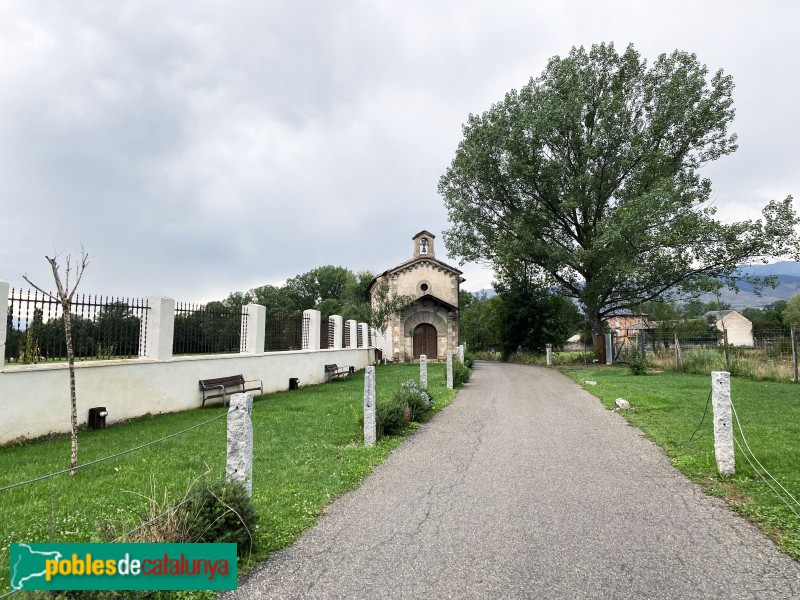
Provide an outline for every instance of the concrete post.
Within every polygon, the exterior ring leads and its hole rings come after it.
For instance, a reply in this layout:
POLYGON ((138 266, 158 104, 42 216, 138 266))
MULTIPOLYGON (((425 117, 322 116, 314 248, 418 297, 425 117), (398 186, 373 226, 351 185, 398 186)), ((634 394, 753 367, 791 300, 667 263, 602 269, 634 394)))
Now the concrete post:
POLYGON ((146 327, 141 328, 141 334, 139 352, 139 356, 161 361, 172 359, 175 316, 175 300, 164 296, 151 296, 147 298, 148 306, 146 327))
POLYGON ((365 366, 364 393, 364 442, 365 446, 374 446, 377 440, 376 425, 376 409, 375 366, 365 366))
POLYGON ((457 354, 458 358, 463 365, 464 363, 464 346, 460 344, 457 348, 457 354))
POLYGON ((251 303, 245 306, 246 314, 246 318, 243 314, 242 335, 242 353, 255 354, 264 353, 265 347, 266 307, 258 304, 251 303))
POLYGON ((428 385, 427 376, 427 359, 426 355, 420 355, 420 386, 423 390, 427 390, 428 385))
POLYGON ((250 496, 252 496, 253 448, 253 430, 251 417, 253 400, 252 392, 233 394, 230 398, 230 404, 227 419, 227 479, 242 482, 250 496))
POLYGON ((343 321, 343 317, 339 315, 331 315, 330 318, 334 325, 333 339, 332 344, 329 344, 329 348, 336 349, 342 349, 343 321))
POLYGON ((368 325, 365 323, 358 323, 358 329, 360 333, 361 337, 361 348, 367 348, 369 340, 368 339, 368 325))
POLYGON ((612 334, 605 334, 605 348, 606 364, 610 366, 613 362, 613 343, 612 334))
POLYGON ((346 348, 357 348, 357 320, 348 320, 349 326, 349 339, 346 340, 346 348))
POLYGON ((8 315, 8 305, 9 291, 10 287, 8 282, 0 281, 0 372, 3 372, 5 361, 5 348, 7 331, 6 326, 8 315))
POLYGON ((547 366, 552 366, 552 344, 547 342, 546 347, 546 362, 547 366))
POLYGON ((714 425, 715 454, 718 470, 721 475, 729 476, 735 474, 735 466, 730 386, 730 372, 711 372, 712 384, 712 402, 714 425))
POLYGON ((453 371, 452 358, 453 360, 452 350, 448 348, 446 356, 446 373, 447 389, 453 389, 453 371))
POLYGON ((303 327, 304 331, 302 336, 303 350, 320 350, 320 341, 321 311, 313 309, 308 309, 303 311, 303 327))

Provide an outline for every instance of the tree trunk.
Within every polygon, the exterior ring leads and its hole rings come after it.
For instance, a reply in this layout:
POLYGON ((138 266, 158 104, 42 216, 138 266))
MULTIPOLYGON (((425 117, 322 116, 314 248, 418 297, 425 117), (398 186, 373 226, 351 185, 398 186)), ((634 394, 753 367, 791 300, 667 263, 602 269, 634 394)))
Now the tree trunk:
POLYGON ((77 417, 76 387, 75 382, 74 354, 73 341, 71 331, 71 304, 66 304, 63 317, 64 321, 70 383, 71 405, 71 442, 70 475, 74 476, 76 472, 78 462, 77 455, 78 448, 77 431, 78 426, 77 417))
POLYGON ((593 309, 587 309, 587 316, 591 326, 593 346, 597 360, 601 364, 605 364, 605 342, 603 334, 602 322, 598 311, 593 309))

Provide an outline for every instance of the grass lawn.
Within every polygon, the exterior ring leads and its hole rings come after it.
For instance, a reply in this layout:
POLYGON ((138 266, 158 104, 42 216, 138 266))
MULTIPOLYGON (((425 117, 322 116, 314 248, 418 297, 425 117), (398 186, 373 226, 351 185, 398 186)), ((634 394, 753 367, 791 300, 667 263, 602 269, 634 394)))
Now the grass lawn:
MULTIPOLYGON (((258 534, 262 549, 239 568, 241 572, 271 552, 288 546, 316 521, 329 501, 354 488, 402 441, 400 437, 384 437, 371 449, 362 446, 363 371, 347 379, 256 398, 253 410, 254 442, 253 501, 261 519, 258 534)), ((129 454, 79 470, 75 478, 65 474, 0 493, 0 596, 9 589, 9 544, 13 542, 57 542, 102 541, 101 522, 109 520, 131 529, 141 522, 137 514, 146 514, 150 500, 180 500, 195 479, 204 473, 211 482, 224 477, 226 454, 226 421, 224 417, 182 435, 129 454)), ((79 463, 86 463, 148 442, 207 420, 227 411, 219 405, 178 413, 142 418, 99 431, 79 432, 79 463)), ((0 488, 69 467, 69 436, 0 448, 0 488)), ((376 369, 377 402, 387 399, 408 379, 419 380, 419 366, 387 364, 376 369)), ((428 364, 428 388, 439 410, 451 402, 456 392, 446 389, 444 364, 428 364)))
MULTIPOLYGON (((717 475, 714 453, 712 409, 710 403, 703 421, 711 386, 710 376, 672 373, 651 373, 636 377, 623 367, 564 367, 560 370, 602 401, 607 408, 615 408, 614 400, 620 396, 631 403, 633 410, 619 412, 632 424, 642 429, 647 437, 663 448, 677 468, 711 494, 725 498, 734 509, 756 523, 777 542, 781 549, 796 559, 800 559, 800 520, 776 495, 748 463, 743 454, 736 448, 736 474, 728 479, 717 475), (597 385, 584 385, 587 380, 596 381, 597 385)), ((749 380, 733 377, 731 387, 732 400, 751 450, 762 465, 796 498, 800 499, 800 384, 749 380)), ((735 426, 735 436, 743 446, 741 435, 735 426)), ((800 513, 800 506, 794 505, 794 510, 800 513)))

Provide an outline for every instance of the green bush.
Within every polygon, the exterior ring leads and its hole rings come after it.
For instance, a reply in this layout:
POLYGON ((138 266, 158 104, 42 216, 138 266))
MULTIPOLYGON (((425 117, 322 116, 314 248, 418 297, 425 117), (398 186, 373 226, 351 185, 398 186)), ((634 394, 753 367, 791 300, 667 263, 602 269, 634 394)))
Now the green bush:
POLYGON ((434 402, 430 394, 425 390, 421 388, 415 380, 409 380, 402 384, 400 391, 396 393, 394 399, 407 405, 410 410, 410 421, 421 422, 428 419, 432 411, 434 402))
POLYGON ((471 353, 467 352, 464 355, 464 364, 467 368, 472 369, 473 366, 476 359, 475 355, 471 353))
POLYGON ((235 542, 237 546, 237 554, 241 556, 254 550, 256 541, 255 535, 258 519, 253 503, 243 484, 237 481, 226 481, 213 484, 204 484, 198 493, 192 496, 182 507, 187 517, 187 522, 192 542, 200 543, 235 542))
POLYGON ((632 344, 629 348, 627 360, 630 371, 635 375, 642 375, 646 373, 647 369, 647 363, 646 358, 643 358, 641 354, 641 348, 637 345, 632 344))
POLYGON ((395 396, 389 400, 376 402, 376 428, 378 436, 393 435, 398 435, 411 420, 411 415, 410 410, 406 403, 395 396))
POLYGON ((453 383, 455 388, 458 388, 468 382, 471 376, 471 370, 459 361, 455 360, 457 361, 453 361, 453 383))

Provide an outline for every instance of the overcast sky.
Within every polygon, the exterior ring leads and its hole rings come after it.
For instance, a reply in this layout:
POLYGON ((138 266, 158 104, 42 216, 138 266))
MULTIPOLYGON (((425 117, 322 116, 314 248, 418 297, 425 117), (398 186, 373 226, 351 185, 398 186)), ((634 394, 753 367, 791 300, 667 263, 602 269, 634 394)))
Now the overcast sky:
MULTIPOLYGON (((436 183, 453 158, 468 113, 480 113, 542 72, 550 56, 567 54, 572 46, 614 41, 620 51, 630 42, 649 60, 677 48, 696 53, 712 72, 720 67, 733 76, 739 150, 706 169, 722 220, 756 219, 767 200, 800 194, 798 100, 800 2, 793 1, 545 2, 318 1, 68 1, 0 1, 0 279, 20 286, 23 273, 49 287, 52 278, 44 254, 78 252, 82 242, 92 259, 82 290, 117 295, 165 295, 184 301, 219 299, 233 291, 281 281, 325 263, 380 272, 411 257, 411 236, 423 228, 438 235, 437 256, 449 262, 440 233, 449 226, 436 183)), ((491 286, 491 271, 467 264, 465 289, 476 290, 491 286)))

